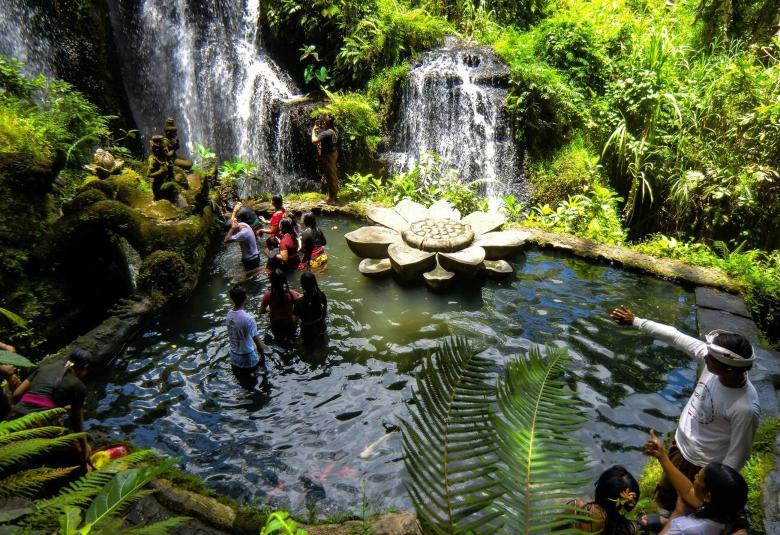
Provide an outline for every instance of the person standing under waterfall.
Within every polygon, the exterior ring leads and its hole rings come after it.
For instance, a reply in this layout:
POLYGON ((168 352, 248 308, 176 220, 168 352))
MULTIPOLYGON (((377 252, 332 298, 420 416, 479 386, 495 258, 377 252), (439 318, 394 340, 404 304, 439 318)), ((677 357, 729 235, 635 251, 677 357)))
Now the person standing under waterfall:
POLYGON ((258 251, 256 235, 249 223, 246 214, 239 211, 236 215, 236 218, 231 220, 231 227, 224 239, 224 243, 229 243, 233 241, 237 241, 241 248, 242 254, 241 261, 246 272, 250 272, 260 267, 260 259, 258 251))
MULTIPOLYGON (((611 318, 620 325, 631 326, 682 351, 702 364, 703 368, 693 392, 682 413, 668 455, 673 465, 692 482, 699 471, 711 463, 722 463, 738 471, 742 469, 750 454, 758 422, 760 409, 757 392, 747 375, 754 362, 753 350, 749 340, 740 334, 719 330, 711 331, 703 341, 685 334, 670 326, 639 318, 628 308, 621 306, 612 311, 611 318)), ((678 494, 666 473, 657 488, 655 498, 658 505, 670 511, 675 510, 678 494)))
POLYGON ((317 146, 321 168, 326 180, 328 192, 328 197, 326 201, 329 204, 333 204, 337 201, 338 187, 338 180, 337 161, 338 157, 337 144, 337 132, 334 125, 334 120, 331 115, 327 114, 320 117, 313 127, 311 141, 317 146))

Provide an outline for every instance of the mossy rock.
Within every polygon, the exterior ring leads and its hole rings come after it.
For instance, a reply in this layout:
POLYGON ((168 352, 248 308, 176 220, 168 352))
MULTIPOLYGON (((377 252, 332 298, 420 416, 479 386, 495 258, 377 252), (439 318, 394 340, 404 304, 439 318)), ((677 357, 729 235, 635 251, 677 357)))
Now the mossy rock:
POLYGON ((91 188, 84 191, 75 196, 73 199, 63 204, 62 209, 65 214, 70 214, 78 212, 89 206, 98 202, 108 200, 103 190, 91 188))
POLYGON ((163 184, 160 188, 160 197, 169 201, 176 206, 179 196, 182 191, 182 187, 178 183, 174 181, 170 181, 163 184))
POLYGON ((187 285, 188 277, 187 265, 181 254, 175 252, 158 250, 153 252, 143 260, 140 269, 138 283, 139 288, 146 291, 159 291, 166 295, 173 295, 179 292, 187 285))
POLYGON ((131 169, 124 169, 120 174, 111 177, 105 180, 116 187, 116 192, 115 199, 124 204, 135 208, 139 208, 152 202, 152 196, 144 188, 143 178, 135 171, 131 169))
POLYGON ((253 509, 242 507, 236 511, 236 516, 232 527, 234 533, 245 535, 255 535, 265 526, 267 519, 267 515, 260 511, 253 509))
POLYGON ((78 189, 77 192, 82 193, 91 189, 96 189, 103 192, 107 199, 112 199, 116 196, 117 186, 113 182, 101 180, 91 180, 87 179, 78 189))

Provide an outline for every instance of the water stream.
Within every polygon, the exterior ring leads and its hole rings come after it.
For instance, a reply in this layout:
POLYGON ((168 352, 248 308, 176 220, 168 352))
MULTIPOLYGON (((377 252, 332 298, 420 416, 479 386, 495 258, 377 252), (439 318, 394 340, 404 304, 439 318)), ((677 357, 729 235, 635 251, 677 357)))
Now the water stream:
POLYGON ((236 155, 261 165, 264 182, 246 182, 242 196, 271 190, 287 192, 297 178, 296 162, 288 157, 292 138, 290 121, 284 117, 290 110, 284 104, 298 92, 290 78, 265 53, 258 24, 260 5, 259 0, 244 0, 226 3, 219 0, 111 0, 109 4, 116 43, 120 54, 127 94, 136 122, 147 140, 153 132, 160 132, 164 116, 173 116, 178 122, 180 136, 192 154, 197 143, 209 146, 224 160, 236 155))
POLYGON ((46 76, 53 76, 57 74, 53 61, 55 54, 50 39, 54 25, 48 17, 33 5, 23 0, 0 0, 0 54, 17 60, 24 64, 24 71, 31 75, 42 74, 46 76))
MULTIPOLYGON (((158 448, 167 454, 181 457, 183 467, 205 479, 208 485, 247 502, 258 500, 300 512, 312 507, 326 514, 360 507, 364 495, 373 509, 410 507, 402 484, 403 466, 400 434, 392 433, 367 460, 359 457, 367 446, 382 437, 408 413, 404 403, 412 397, 413 373, 423 354, 449 335, 464 335, 499 367, 534 344, 568 346, 573 358, 568 378, 585 404, 588 420, 578 436, 588 444, 594 478, 604 467, 621 462, 637 474, 645 461, 641 451, 648 428, 671 431, 693 384, 694 366, 685 356, 630 329, 616 327, 607 316, 615 305, 628 304, 642 315, 671 323, 692 333, 695 329, 692 294, 671 283, 560 255, 533 250, 512 260, 517 273, 507 281, 473 285, 442 296, 422 287, 402 287, 392 280, 373 281, 357 274, 358 259, 348 250, 341 236, 361 223, 339 218, 325 218, 320 225, 328 234, 330 262, 319 283, 330 299, 329 340, 316 350, 272 348, 269 389, 247 394, 235 383, 229 368, 224 317, 230 307, 225 293, 239 270, 238 247, 222 246, 192 299, 156 323, 134 341, 92 389, 96 396, 88 401, 89 428, 131 438, 138 445, 158 448)), ((256 311, 267 282, 263 276, 249 285, 251 311, 256 311)))
POLYGON ((490 48, 468 44, 450 37, 443 47, 424 53, 410 72, 408 84, 402 95, 398 121, 392 133, 391 150, 387 155, 393 172, 407 171, 420 161, 422 155, 431 152, 442 157, 445 165, 455 170, 462 181, 489 180, 484 189, 488 196, 512 194, 522 197, 526 196, 524 180, 520 173, 519 158, 508 117, 503 108, 507 96, 508 68, 490 48))

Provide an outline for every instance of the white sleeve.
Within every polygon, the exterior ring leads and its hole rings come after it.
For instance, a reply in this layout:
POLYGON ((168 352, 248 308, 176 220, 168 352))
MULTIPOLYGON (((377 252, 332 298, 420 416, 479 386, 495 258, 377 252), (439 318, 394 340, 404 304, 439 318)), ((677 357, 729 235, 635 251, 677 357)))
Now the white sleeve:
POLYGON ((731 438, 729 448, 727 453, 723 460, 723 464, 727 465, 738 471, 743 467, 750 455, 755 434, 758 426, 759 416, 759 411, 758 407, 753 406, 748 410, 741 410, 731 418, 731 438))
POLYGON ((685 334, 671 326, 635 317, 632 325, 639 330, 684 352, 689 356, 702 361, 708 352, 706 344, 697 338, 685 334))

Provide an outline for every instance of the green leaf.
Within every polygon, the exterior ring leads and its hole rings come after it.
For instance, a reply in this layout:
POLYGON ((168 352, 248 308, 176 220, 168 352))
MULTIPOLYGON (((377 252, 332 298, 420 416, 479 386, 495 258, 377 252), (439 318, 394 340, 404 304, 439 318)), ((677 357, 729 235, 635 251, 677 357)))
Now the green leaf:
POLYGON ((26 323, 21 317, 7 309, 0 307, 0 314, 8 319, 13 323, 22 329, 26 329, 26 323))
POLYGON ((82 511, 77 507, 71 507, 66 508, 60 516, 59 519, 60 531, 61 535, 71 535, 76 534, 82 519, 82 511))
POLYGON ((3 350, 0 350, 0 364, 7 364, 12 365, 18 367, 31 367, 36 365, 26 358, 18 354, 3 350))
POLYGON ((188 517, 173 517, 148 525, 135 527, 123 530, 121 535, 167 535, 170 530, 179 526, 190 519, 188 517))
POLYGON ((168 464, 161 464, 131 469, 118 473, 97 495, 87 511, 85 517, 85 524, 94 525, 118 510, 125 502, 129 500, 149 482, 166 468, 168 464))
POLYGON ((65 415, 68 412, 62 408, 56 408, 28 414, 16 419, 4 422, 0 422, 0 436, 15 432, 45 425, 65 415))

